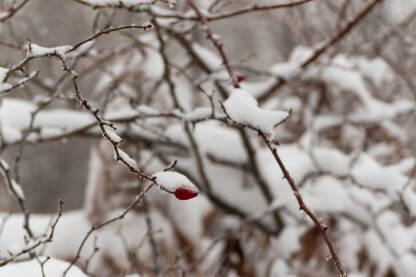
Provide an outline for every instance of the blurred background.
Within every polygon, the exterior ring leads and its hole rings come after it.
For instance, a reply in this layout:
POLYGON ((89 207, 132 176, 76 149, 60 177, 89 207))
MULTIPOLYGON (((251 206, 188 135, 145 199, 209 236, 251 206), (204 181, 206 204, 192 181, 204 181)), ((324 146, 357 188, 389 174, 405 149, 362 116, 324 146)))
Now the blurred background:
MULTIPOLYGON (((260 70, 267 68, 275 63, 287 60, 296 45, 314 46, 330 38, 342 24, 369 2, 364 0, 318 0, 298 8, 256 12, 225 20, 226 24, 221 20, 212 23, 211 28, 223 38, 225 51, 233 64, 248 64, 260 70)), ((65 199, 65 210, 82 207, 86 179, 89 150, 92 140, 72 138, 64 142, 54 142, 43 145, 27 146, 21 158, 21 182, 24 189, 31 197, 27 199, 31 212, 53 212, 56 208, 56 203, 44 200, 55 199, 59 196, 65 199)), ((349 35, 329 51, 334 54, 338 52, 354 55, 363 55, 370 58, 383 57, 400 76, 398 81, 405 84, 397 93, 408 95, 414 98, 416 85, 413 76, 416 69, 415 49, 416 24, 415 15, 416 1, 404 0, 386 0, 381 3, 349 35)), ((94 33, 92 28, 97 13, 103 13, 102 19, 111 16, 113 25, 148 22, 147 16, 131 13, 120 9, 104 11, 99 9, 95 11, 74 1, 32 0, 9 21, 1 24, 0 41, 21 46, 29 40, 44 46, 73 45, 94 33)), ((11 49, 0 44, 0 65, 6 68, 24 56, 24 52, 11 49)), ((60 66, 49 61, 35 61, 33 67, 42 66, 40 76, 53 79, 60 75, 60 66)), ((277 1, 239 1, 226 0, 217 5, 224 11, 246 6, 251 3, 265 4, 277 1)), ((109 48, 118 46, 121 36, 114 34, 100 39, 99 48, 109 48)), ((82 81, 83 91, 90 91, 96 77, 93 73, 88 79, 82 81)), ((406 119, 403 123, 409 131, 408 135, 414 137, 415 121, 406 119)), ((2 153, 7 160, 12 161, 16 153, 16 147, 11 147, 2 153)), ((209 45, 203 33, 194 33, 194 39, 202 44, 209 45)), ((28 92, 19 88, 12 96, 26 98, 28 92)), ((13 1, 3 0, 0 5, 6 11, 13 1)), ((3 198, 3 210, 13 204, 3 198)), ((29 85, 32 94, 36 94, 39 87, 29 85)), ((176 9, 180 9, 185 5, 180 3, 176 9)), ((411 149, 416 150, 416 146, 413 142, 411 149)), ((98 20, 97 26, 103 23, 98 20)))
MULTIPOLYGON (((117 132, 123 139, 121 146, 137 163, 139 169, 151 174, 166 167, 174 160, 180 161, 175 169, 189 177, 202 191, 197 199, 180 202, 170 194, 153 189, 125 220, 100 230, 102 251, 97 251, 92 238, 86 248, 97 255, 89 272, 85 257, 76 264, 93 276, 124 276, 132 272, 164 277, 163 272, 191 272, 190 276, 275 276, 294 277, 337 276, 337 268, 327 261, 328 251, 318 230, 298 208, 297 202, 265 143, 253 128, 240 128, 193 113, 199 108, 214 108, 218 116, 224 112, 217 100, 225 101, 234 91, 223 61, 195 14, 185 0, 136 1, 88 0, 59 1, 43 0, 0 0, 0 75, 26 58, 31 43, 46 47, 74 45, 101 31, 115 26, 153 23, 151 30, 123 30, 101 36, 75 54, 65 54, 66 60, 77 73, 79 89, 92 105, 101 108, 99 115, 106 119, 135 113, 138 118, 117 122, 117 132), (145 242, 146 251, 141 252, 138 245, 159 228, 164 233, 145 242), (26 4, 11 17, 4 19, 20 3, 26 4), (132 231, 124 239, 121 230, 132 231), (191 144, 193 135, 200 149, 191 144), (208 191, 210 181, 214 190, 208 191)), ((272 130, 281 144, 277 148, 310 208, 329 225, 330 237, 352 277, 412 277, 416 271, 416 191, 415 187, 416 165, 416 0, 312 0, 290 7, 257 9, 254 5, 293 4, 301 1, 195 0, 196 4, 208 18, 210 27, 223 44, 223 49, 249 98, 272 115, 276 111, 292 112, 287 121, 272 130), (224 15, 248 8, 249 12, 224 15)), ((33 60, 18 67, 7 81, 13 84, 39 69, 38 77, 0 96, 1 158, 10 164, 10 174, 23 188, 28 212, 39 214, 40 221, 56 211, 58 198, 64 199, 62 226, 55 243, 47 250, 52 256, 69 261, 76 256, 76 248, 64 244, 76 236, 78 245, 90 226, 124 210, 143 187, 143 182, 113 160, 112 145, 104 143, 100 130, 94 127, 47 142, 48 136, 69 132, 92 121, 74 97, 73 82, 54 55, 33 60), (38 118, 50 111, 49 120, 39 120, 28 133, 30 117, 35 107, 42 107, 38 118), (78 233, 67 234, 74 226, 82 226, 78 233)), ((17 202, 0 179, 0 210, 4 215, 21 211, 17 202)), ((9 249, 12 240, 0 236, 0 249, 9 249)))

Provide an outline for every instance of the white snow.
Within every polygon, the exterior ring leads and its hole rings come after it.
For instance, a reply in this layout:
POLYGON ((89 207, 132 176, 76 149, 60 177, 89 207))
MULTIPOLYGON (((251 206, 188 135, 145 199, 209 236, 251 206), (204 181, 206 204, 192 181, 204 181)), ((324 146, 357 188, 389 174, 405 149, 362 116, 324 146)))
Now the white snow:
MULTIPOLYGON (((122 159, 131 167, 137 169, 137 164, 135 160, 131 158, 128 154, 119 148, 117 148, 118 153, 121 158, 122 159)), ((117 159, 115 152, 114 150, 115 159, 117 159)))
POLYGON ((292 52, 290 55, 289 60, 289 61, 294 63, 297 64, 301 64, 305 61, 309 59, 314 53, 314 50, 311 48, 303 46, 297 46, 292 52))
POLYGON ((317 115, 314 119, 313 124, 313 128, 315 131, 319 131, 336 126, 342 124, 342 118, 338 117, 334 115, 317 115))
POLYGON ((11 14, 9 12, 5 11, 1 11, 0 14, 0 20, 1 20, 9 16, 11 14))
MULTIPOLYGON (((95 40, 91 40, 93 41, 89 41, 83 44, 73 51, 70 52, 66 54, 65 55, 66 58, 74 58, 89 51, 90 50, 93 50, 91 49, 95 42, 95 40)), ((89 53, 94 52, 92 51, 89 53)))
MULTIPOLYGON (((200 195, 196 198, 190 199, 186 201, 176 201, 175 198, 172 202, 171 197, 166 197, 166 200, 163 205, 166 209, 169 214, 169 218, 174 221, 177 227, 187 238, 193 242, 196 247, 202 248, 201 242, 201 238, 203 237, 206 230, 204 227, 204 221, 209 214, 213 212, 214 208, 212 203, 204 195, 200 195)), ((158 193, 157 196, 165 196, 165 195, 158 193)))
POLYGON ((4 98, 0 106, 0 118, 2 127, 7 126, 20 131, 21 130, 28 127, 30 120, 30 113, 36 109, 36 107, 33 103, 26 101, 17 99, 9 98, 4 98))
POLYGON ((49 127, 56 127, 61 128, 65 130, 71 130, 76 129, 95 122, 95 120, 89 113, 81 111, 65 109, 55 109, 53 110, 47 110, 40 112, 37 116, 35 120, 35 126, 38 127, 48 126, 49 127))
MULTIPOLYGON (((151 45, 151 47, 145 47, 143 55, 134 56, 135 62, 131 63, 132 69, 137 70, 135 68, 137 64, 140 64, 140 67, 143 68, 142 72, 144 75, 152 80, 159 80, 163 76, 165 68, 164 62, 162 57, 158 51, 160 46, 159 41, 156 36, 154 32, 148 32, 140 35, 137 39, 146 44, 151 45)), ((152 10, 156 7, 152 4, 152 10)), ((163 9, 163 11, 168 11, 170 10, 163 9)), ((126 66, 124 62, 124 69, 126 66)))
POLYGON ((0 81, 3 83, 7 73, 9 70, 8 68, 0 67, 0 81))
POLYGON ((413 243, 415 239, 414 232, 416 231, 415 227, 407 228, 403 226, 400 216, 392 211, 385 211, 377 218, 377 222, 380 230, 383 234, 385 238, 386 242, 385 243, 394 249, 395 253, 401 255, 412 250, 413 243))
MULTIPOLYGON (((103 68, 92 91, 91 99, 97 99, 118 81, 117 93, 112 94, 103 118, 108 119, 138 116, 136 121, 127 124, 121 123, 114 129, 104 125, 104 134, 115 144, 121 142, 120 134, 166 142, 173 142, 175 146, 161 144, 158 150, 181 162, 177 168, 186 169, 187 176, 168 170, 154 173, 156 185, 163 190, 173 192, 183 187, 198 192, 198 188, 189 180, 200 181, 200 175, 182 121, 203 121, 192 127, 213 192, 226 202, 246 212, 249 219, 273 208, 279 209, 285 224, 279 236, 267 238, 268 245, 252 270, 260 276, 272 275, 294 277, 302 273, 303 260, 291 258, 305 250, 302 235, 314 225, 299 208, 293 192, 270 151, 253 130, 247 131, 254 150, 253 157, 259 166, 259 173, 272 193, 272 202, 265 199, 250 166, 248 154, 238 129, 219 121, 208 121, 212 111, 207 100, 196 93, 193 81, 200 84, 217 101, 215 82, 231 95, 224 103, 225 111, 234 122, 265 133, 270 139, 277 135, 283 145, 276 146, 278 153, 297 185, 306 204, 327 223, 331 217, 336 223, 336 228, 328 230, 350 277, 364 277, 371 270, 374 276, 383 276, 392 268, 398 277, 412 277, 416 271, 416 223, 416 184, 411 172, 414 163, 411 148, 397 149, 408 145, 413 137, 406 134, 413 125, 397 115, 411 116, 416 106, 407 88, 384 59, 325 53, 306 68, 300 67, 318 48, 296 47, 287 61, 275 63, 262 73, 247 73, 240 89, 232 89, 221 58, 215 49, 192 42, 191 47, 213 74, 192 72, 192 60, 179 50, 172 62, 176 65, 171 76, 183 111, 173 110, 166 82, 159 86, 149 102, 137 100, 149 106, 133 106, 129 98, 137 98, 137 83, 146 95, 164 77, 164 63, 159 51, 160 44, 154 32, 141 35, 130 39, 140 41, 140 51, 125 51, 129 46, 119 45, 94 52, 96 56, 88 55, 87 60, 115 51, 111 62, 103 68), (297 79, 260 106, 255 99, 280 79, 297 79), (360 268, 359 254, 364 250, 367 264, 360 268), (289 109, 293 110, 293 118, 286 124, 277 125, 287 118, 289 109), (199 80, 188 80, 186 72, 199 80), (175 118, 162 117, 171 112, 175 118), (322 90, 313 84, 323 84, 322 90)), ((217 213, 215 205, 206 197, 179 202, 168 194, 152 190, 147 194, 152 207, 149 213, 156 229, 163 229, 163 235, 154 234, 169 262, 182 242, 175 235, 179 234, 192 244, 192 255, 197 258, 216 236, 241 227, 241 220, 234 216, 217 213)), ((119 175, 108 162, 112 147, 107 151, 94 151, 91 156, 86 197, 83 211, 65 212, 58 224, 53 242, 45 245, 43 254, 55 257, 46 263, 48 277, 56 276, 53 270, 62 270, 59 259, 72 259, 85 234, 93 224, 121 214, 116 205, 127 203, 117 195, 99 196, 119 175)), ((139 210, 128 214, 125 218, 96 231, 86 244, 80 259, 80 266, 93 251, 93 236, 97 235, 97 242, 100 252, 91 260, 90 269, 97 277, 106 275, 94 272, 107 262, 126 274, 131 268, 127 250, 134 250, 138 242, 145 242, 135 253, 142 266, 154 263, 144 214, 139 210)), ((79 109, 56 109, 53 105, 38 114, 29 141, 56 136, 95 122, 94 118, 79 109)), ((42 96, 28 101, 6 98, 0 99, 1 140, 11 144, 20 140, 29 124, 31 114, 47 97, 42 96)), ((94 5, 129 7, 146 4, 133 9, 156 15, 197 16, 191 8, 186 11, 186 1, 179 2, 176 10, 165 9, 174 0, 79 0, 94 5)), ((12 214, 0 234, 0 256, 7 257, 7 251, 16 252, 25 247, 22 214, 12 214)), ((34 44, 27 45, 27 57, 57 55, 63 58, 75 57, 94 45, 92 41, 67 54, 71 46, 45 47, 34 44)), ((0 276, 40 276, 40 266, 35 260, 0 267, 0 276)), ((262 254, 263 235, 255 232, 240 242, 246 253, 262 254)), ((32 215, 30 222, 35 235, 44 234, 53 218, 49 215, 32 215)), ((139 153, 146 172, 154 172, 163 167, 159 160, 151 159, 154 153, 147 148, 139 153)), ((216 266, 227 243, 221 240, 202 262, 206 266, 216 266)), ((305 268, 316 269, 316 274, 326 275, 327 265, 318 254, 308 261, 305 268)), ((17 77, 4 81, 8 69, 0 67, 0 93, 15 85, 17 77)), ((138 168, 134 156, 116 148, 121 158, 132 168, 138 168)), ((186 24, 166 25, 179 19, 154 19, 164 26, 186 31, 186 24)), ((195 0, 204 14, 213 0, 195 0)), ((137 183, 120 177, 120 188, 133 188, 137 183)), ((20 197, 25 197, 19 184, 13 181, 11 185, 20 197)), ((228 9, 225 3, 219 3, 213 14, 228 9)), ((99 127, 94 126, 87 134, 101 135, 99 127)), ((260 220, 272 226, 272 217, 268 215, 260 220)), ((53 77, 46 77, 44 83, 54 87, 53 77)), ((399 9, 391 11, 391 15, 403 16, 399 9)), ((402 6, 413 1, 397 0, 402 6)), ((58 96, 65 98, 69 90, 58 96)), ((229 276, 237 276, 236 272, 230 271, 229 276)), ((408 34, 400 36, 407 42, 408 34)), ((218 114, 224 115, 217 105, 218 114)), ((0 214, 0 224, 5 214, 0 214)), ((134 274, 124 277, 140 277, 134 274)))
POLYGON ((383 7, 384 12, 388 15, 388 19, 395 24, 399 24, 403 23, 407 16, 408 17, 416 8, 416 2, 407 0, 394 0, 396 1, 389 2, 389 1, 384 4, 383 7))
POLYGON ((21 199, 25 199, 24 193, 22 187, 13 179, 12 178, 11 183, 12 189, 15 191, 17 196, 21 199))
MULTIPOLYGON (((16 196, 21 199, 23 199, 25 198, 23 190, 19 184, 13 179, 11 179, 11 189, 16 193, 15 197, 16 196)), ((9 166, 5 160, 0 159, 0 164, 1 162, 2 166, 6 171, 9 170, 9 166)), ((5 173, 2 169, 1 172, 4 178, 6 178, 5 173)), ((11 190, 10 193, 12 193, 11 190)))
POLYGON ((5 91, 11 88, 13 86, 9 84, 4 82, 6 75, 9 70, 10 69, 6 68, 0 67, 0 92, 5 91))
MULTIPOLYGON (((244 149, 244 146, 241 138, 237 131, 233 129, 227 128, 223 125, 215 121, 206 121, 196 125, 194 131, 195 137, 198 142, 200 150, 203 153, 208 154, 218 159, 225 161, 232 161, 238 163, 244 163, 247 159, 247 155, 244 149)), ((183 124, 176 124, 168 127, 165 134, 172 139, 183 144, 188 145, 189 141, 183 130, 183 124)))
POLYGON ((342 55, 338 55, 338 57, 343 57, 345 60, 350 62, 352 67, 357 67, 358 69, 364 77, 370 80, 378 87, 382 85, 384 81, 392 81, 393 73, 390 67, 382 58, 378 57, 373 59, 369 59, 358 56, 349 57, 345 57, 342 55))
POLYGON ((406 190, 403 191, 403 199, 404 203, 408 209, 411 214, 415 217, 416 215, 416 193, 413 188, 412 186, 408 186, 406 190))
POLYGON ((177 115, 187 121, 196 121, 208 118, 211 116, 211 108, 204 107, 200 107, 190 112, 184 113, 182 113, 178 112, 177 115))
MULTIPOLYGON (((351 196, 350 199, 352 200, 352 204, 362 204, 360 205, 351 205, 357 207, 361 206, 365 208, 366 212, 365 213, 357 214, 358 216, 362 217, 366 214, 375 214, 379 212, 388 205, 392 202, 389 196, 379 193, 376 194, 364 187, 353 186, 352 184, 348 183, 348 190, 351 196)), ((369 220, 364 220, 367 222, 371 222, 372 218, 369 220)))
POLYGON ((64 57, 66 52, 70 50, 73 47, 68 45, 63 46, 51 47, 45 47, 32 43, 28 43, 30 44, 26 44, 25 48, 27 49, 27 56, 32 57, 40 57, 50 55, 57 55, 61 57, 64 57))
POLYGON ((156 109, 152 107, 144 105, 141 105, 137 107, 137 109, 141 114, 148 115, 156 115, 161 114, 159 113, 161 112, 156 109))
MULTIPOLYGON (((244 80, 244 81, 240 83, 241 88, 246 91, 251 95, 254 97, 256 97, 260 95, 265 91, 266 91, 276 84, 275 83, 275 78, 267 78, 267 79, 260 81, 252 81, 244 80)), ((229 90, 229 86, 224 88, 228 91, 229 90)), ((229 94, 231 93, 230 91, 229 94)))
POLYGON ((300 67, 296 63, 290 62, 287 62, 283 63, 279 63, 275 64, 270 67, 270 72, 276 76, 286 79, 291 79, 300 73, 300 67))
POLYGON ((279 258, 275 260, 271 268, 270 267, 271 276, 278 276, 293 277, 297 277, 298 275, 294 272, 292 272, 291 268, 284 259, 280 258, 279 258))
MULTIPOLYGON (((61 109, 55 109, 51 110, 45 110, 38 113, 35 119, 34 127, 40 129, 40 133, 41 137, 48 137, 48 136, 61 134, 95 122, 93 117, 88 113, 80 111, 61 109)), ((21 139, 23 131, 27 129, 29 125, 31 117, 31 113, 36 110, 36 105, 30 102, 23 100, 11 98, 4 98, 0 106, 0 118, 2 133, 4 138, 7 143, 15 142, 21 139)), ((40 136, 34 133, 27 139, 32 140, 36 140, 40 136)))
POLYGON ((2 166, 5 170, 9 170, 10 168, 8 164, 5 160, 1 159, 0 160, 0 164, 1 162, 2 166))
POLYGON ((345 185, 337 179, 331 176, 322 176, 324 177, 317 178, 313 184, 308 184, 302 192, 305 202, 313 211, 336 212, 340 212, 347 211, 350 205, 351 201, 345 188, 345 185))
MULTIPOLYGON (((123 220, 115 222, 94 232, 94 236, 97 236, 97 246, 101 249, 91 261, 89 269, 93 272, 102 272, 104 263, 110 260, 119 268, 128 271, 130 263, 121 237, 122 236, 129 246, 135 246, 147 236, 146 220, 144 214, 130 213, 123 220)), ((44 250, 43 254, 58 259, 70 259, 75 257, 80 244, 93 223, 88 218, 85 211, 78 210, 64 212, 56 227, 52 242, 38 249, 38 255, 40 250, 44 250)), ((21 214, 0 214, 0 221, 7 217, 0 239, 0 251, 1 257, 7 256, 7 249, 17 250, 25 247, 23 223, 25 217, 21 214)), ((155 210, 151 210, 149 215, 152 219, 154 230, 164 230, 155 235, 158 244, 172 249, 175 240, 171 226, 164 216, 155 210)), ((20 268, 21 263, 0 267, 0 276, 11 276, 15 277, 40 276, 37 272, 40 268, 36 261, 34 264, 20 268)), ((32 214, 30 218, 30 225, 36 236, 42 235, 50 229, 51 215, 32 214)), ((146 239, 143 245, 137 250, 136 254, 141 263, 150 263, 152 259, 152 248, 146 239)), ((94 238, 90 237, 81 253, 80 264, 84 264, 94 249, 94 238)), ((47 272, 46 277, 62 277, 62 269, 66 268, 67 262, 66 264, 53 266, 47 272)), ((102 215, 101 222, 121 214, 122 210, 114 210, 102 215)), ((87 275, 78 275, 78 270, 74 267, 68 276, 78 277, 87 275)), ((28 256, 21 256, 21 258, 28 258, 28 256)))
POLYGON ((240 136, 237 131, 227 128, 217 122, 206 122, 198 124, 195 129, 195 136, 199 144, 201 151, 211 155, 222 160, 232 161, 239 163, 244 163, 247 159, 247 155, 244 149, 242 140, 240 136))
POLYGON ((193 46, 192 47, 195 52, 206 66, 208 67, 210 71, 216 71, 220 69, 221 69, 223 63, 220 57, 215 53, 209 49, 200 45, 201 44, 195 43, 191 45, 193 46))
POLYGON ((391 118, 400 113, 404 113, 409 110, 414 109, 415 105, 411 101, 399 100, 395 102, 389 103, 384 102, 373 96, 366 82, 366 79, 370 80, 376 87, 380 87, 384 81, 389 81, 392 77, 392 72, 386 62, 380 58, 374 59, 369 59, 358 56, 349 57, 340 53, 332 59, 328 64, 322 65, 311 65, 302 77, 306 79, 316 79, 321 80, 331 85, 332 89, 337 88, 343 93, 352 93, 359 97, 362 105, 353 109, 350 118, 354 121, 378 121, 383 118, 391 118))
POLYGON ((159 187, 164 190, 171 192, 173 192, 179 188, 185 188, 193 192, 198 193, 199 191, 198 189, 186 176, 176 172, 172 171, 161 171, 154 174, 152 176, 156 177, 156 182, 159 187))
POLYGON ((276 243, 279 245, 276 250, 281 256, 287 259, 291 257, 295 253, 302 248, 299 240, 305 229, 302 225, 302 227, 295 225, 289 225, 280 233, 276 243))
MULTIPOLYGON (((62 130, 61 128, 53 127, 42 127, 39 133, 40 133, 40 136, 38 137, 45 138, 54 137, 62 135, 62 130)), ((30 139, 30 136, 29 137, 30 139)))
POLYGON ((103 173, 105 171, 105 167, 103 159, 99 151, 102 151, 97 147, 92 147, 90 151, 89 161, 88 166, 88 173, 87 177, 85 193, 84 202, 84 206, 85 212, 89 215, 94 215, 94 210, 98 205, 97 201, 101 201, 103 197, 97 197, 97 191, 99 192, 103 191, 102 186, 105 182, 105 177, 103 173))
MULTIPOLYGON (((264 149, 257 151, 256 156, 257 163, 262 165, 260 168, 260 173, 269 185, 269 186, 275 197, 274 205, 279 206, 283 206, 297 213, 298 209, 298 205, 291 189, 286 179, 283 178, 283 175, 272 155, 268 149, 264 149)), ((297 184, 309 173, 315 170, 314 166, 308 154, 296 145, 283 145, 278 148, 278 152, 287 169, 290 173, 292 177, 297 184)))
POLYGON ((392 266, 396 269, 396 272, 398 272, 399 276, 413 276, 416 271, 416 255, 413 253, 406 253, 400 257, 398 263, 396 263, 392 266))
POLYGON ((388 64, 382 58, 369 59, 362 56, 348 56, 340 53, 330 60, 326 57, 321 58, 323 64, 312 64, 304 71, 300 73, 299 66, 313 54, 313 49, 305 47, 297 46, 292 52, 288 61, 272 65, 270 71, 273 75, 280 76, 284 78, 292 78, 295 76, 308 80, 320 80, 330 85, 331 90, 341 93, 352 93, 359 97, 361 104, 354 107, 349 115, 349 119, 353 121, 361 121, 372 122, 392 118, 399 114, 414 110, 416 105, 411 100, 399 100, 389 103, 383 101, 374 96, 367 83, 367 79, 377 88, 381 88, 385 82, 391 82, 393 76, 393 72, 388 64))
POLYGON ((314 157, 320 169, 326 172, 328 172, 338 176, 344 176, 348 174, 350 161, 350 157, 346 155, 337 149, 333 148, 320 147, 316 147, 313 151, 314 157))
POLYGON ((113 143, 120 143, 122 141, 121 139, 114 130, 113 128, 107 125, 104 125, 103 127, 105 131, 105 132, 113 143))
POLYGON ((4 139, 4 142, 9 143, 17 142, 18 141, 22 139, 22 133, 18 130, 9 126, 1 126, 2 132, 2 139, 4 139))
POLYGON ((124 118, 133 117, 139 115, 137 111, 132 107, 126 103, 126 99, 121 99, 121 97, 118 97, 109 105, 104 117, 110 121, 112 121, 120 118, 124 118))
POLYGON ((228 115, 229 115, 232 120, 241 124, 249 126, 256 129, 260 130, 267 135, 273 138, 274 136, 274 127, 280 123, 288 117, 288 113, 283 111, 270 111, 261 109, 258 105, 257 101, 249 94, 245 91, 241 89, 235 89, 229 98, 224 102, 224 106, 228 115))
POLYGON ((399 173, 396 168, 389 168, 383 167, 369 155, 362 153, 352 169, 351 173, 357 182, 362 185, 371 189, 380 189, 386 192, 394 199, 396 199, 401 188, 406 183, 408 178, 399 173))
POLYGON ((381 239, 373 229, 366 232, 365 237, 365 242, 364 240, 366 250, 369 256, 372 261, 377 261, 376 276, 382 276, 381 273, 386 272, 389 267, 394 263, 394 259, 393 255, 385 245, 381 239))

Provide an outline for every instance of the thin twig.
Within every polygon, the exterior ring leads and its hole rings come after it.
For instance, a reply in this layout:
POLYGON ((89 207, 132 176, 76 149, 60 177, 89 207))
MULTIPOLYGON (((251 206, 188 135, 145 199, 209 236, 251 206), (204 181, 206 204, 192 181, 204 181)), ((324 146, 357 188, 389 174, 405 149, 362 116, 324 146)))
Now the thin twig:
POLYGON ((63 202, 60 198, 58 201, 58 213, 56 218, 54 222, 51 227, 49 235, 47 238, 39 240, 37 242, 30 246, 23 249, 19 252, 13 255, 9 258, 0 262, 0 267, 5 265, 11 262, 16 260, 19 256, 29 253, 37 248, 42 245, 48 243, 52 242, 56 226, 58 223, 62 215, 62 210, 63 202))
POLYGON ((5 16, 0 17, 0 23, 3 23, 12 17, 20 10, 30 1, 28 0, 23 0, 21 3, 14 7, 10 8, 5 16))
MULTIPOLYGON (((160 42, 160 52, 162 56, 163 61, 165 65, 164 77, 167 83, 169 88, 169 92, 176 108, 183 112, 186 110, 181 106, 176 94, 174 82, 172 81, 171 74, 170 65, 167 57, 165 53, 165 43, 161 34, 160 30, 160 26, 155 22, 154 22, 156 33, 160 42)), ((196 158, 198 169, 200 175, 203 180, 205 189, 207 194, 212 194, 212 189, 211 191, 212 186, 209 178, 206 172, 204 162, 199 147, 195 138, 190 128, 189 123, 185 121, 184 124, 184 128, 196 158)))
POLYGON ((8 88, 4 90, 0 91, 0 97, 1 97, 5 96, 3 95, 19 87, 23 86, 26 82, 30 81, 38 76, 39 72, 40 71, 37 71, 35 72, 26 78, 24 78, 20 79, 17 83, 8 88))
POLYGON ((326 230, 327 232, 328 227, 324 224, 322 219, 318 218, 308 207, 304 202, 302 197, 294 181, 283 162, 278 154, 277 149, 273 147, 266 135, 259 131, 259 133, 265 143, 272 153, 274 158, 278 164, 285 178, 288 182, 298 202, 300 210, 303 210, 314 223, 319 230, 323 237, 328 247, 332 257, 332 261, 333 261, 341 277, 347 277, 347 274, 333 246, 331 241, 328 236, 326 230))
POLYGON ((235 88, 240 88, 239 82, 237 77, 234 72, 226 55, 224 51, 222 42, 220 41, 220 37, 216 34, 213 33, 208 24, 208 22, 205 16, 194 2, 193 0, 188 0, 189 5, 192 7, 198 16, 203 27, 207 35, 207 39, 211 40, 211 41, 217 49, 223 61, 223 62, 235 88))
MULTIPOLYGON (((314 62, 316 60, 323 54, 332 46, 342 39, 370 13, 376 5, 382 2, 384 0, 374 0, 362 10, 338 32, 330 39, 324 44, 322 46, 315 50, 314 54, 307 59, 301 63, 300 68, 304 69, 314 62)), ((274 92, 284 85, 287 81, 284 79, 279 79, 273 86, 257 98, 258 102, 261 104, 268 100, 268 99, 274 95, 274 92)))
POLYGON ((34 238, 33 232, 32 231, 30 227, 30 213, 27 209, 26 204, 26 202, 23 195, 22 195, 16 191, 16 184, 15 182, 10 175, 10 169, 8 165, 4 160, 0 160, 0 169, 9 190, 13 196, 14 196, 18 203, 22 212, 24 215, 24 222, 23 226, 27 234, 30 238, 34 238))
POLYGON ((65 53, 69 53, 73 51, 74 51, 81 46, 86 43, 93 40, 102 35, 111 33, 112 32, 118 31, 126 29, 141 29, 145 31, 148 29, 152 28, 152 25, 150 24, 146 25, 128 25, 115 27, 99 31, 99 32, 80 42, 75 45, 65 53))
POLYGON ((110 219, 102 223, 98 224, 94 224, 86 234, 81 242, 80 246, 78 248, 76 255, 72 260, 71 262, 65 270, 63 274, 63 277, 65 277, 70 269, 78 260, 80 258, 81 252, 84 246, 90 236, 97 230, 116 221, 122 220, 142 199, 147 192, 153 187, 154 183, 150 183, 136 198, 121 214, 110 219))
POLYGON ((279 9, 288 8, 292 8, 298 6, 303 5, 307 3, 315 1, 316 0, 304 0, 300 1, 292 2, 280 4, 265 5, 261 5, 256 3, 248 7, 239 10, 228 12, 227 13, 210 15, 206 16, 207 21, 212 21, 224 19, 241 15, 254 12, 269 11, 279 9))

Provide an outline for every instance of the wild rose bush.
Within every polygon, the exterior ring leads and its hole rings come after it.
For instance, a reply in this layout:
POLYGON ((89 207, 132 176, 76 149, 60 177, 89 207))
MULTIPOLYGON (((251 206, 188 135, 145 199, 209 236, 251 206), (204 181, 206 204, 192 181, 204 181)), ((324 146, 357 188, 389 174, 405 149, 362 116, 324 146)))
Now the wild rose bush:
MULTIPOLYGON (((14 199, 18 213, 1 213, 0 238, 0 276, 196 276, 412 276, 416 270, 415 193, 415 86, 412 76, 415 71, 414 50, 415 5, 406 1, 264 1, 73 0, 74 8, 84 12, 72 18, 71 28, 78 28, 77 18, 86 17, 92 24, 91 35, 67 45, 46 45, 12 30, 29 30, 30 25, 42 23, 31 19, 33 1, 22 0, 2 2, 2 51, 14 62, 2 63, 0 70, 0 90, 1 150, 13 152, 14 160, 1 159, 0 168, 9 199, 14 199), (84 207, 78 210, 64 211, 64 201, 45 196, 45 201, 57 201, 57 214, 33 214, 27 204, 26 184, 19 182, 19 164, 27 145, 47 144, 58 141, 64 143, 74 137, 91 141, 84 207), (267 34, 268 40, 256 39, 261 31, 267 34), (268 28, 258 28, 259 21, 267 23, 268 28)), ((40 32, 49 26, 32 26, 40 32)))

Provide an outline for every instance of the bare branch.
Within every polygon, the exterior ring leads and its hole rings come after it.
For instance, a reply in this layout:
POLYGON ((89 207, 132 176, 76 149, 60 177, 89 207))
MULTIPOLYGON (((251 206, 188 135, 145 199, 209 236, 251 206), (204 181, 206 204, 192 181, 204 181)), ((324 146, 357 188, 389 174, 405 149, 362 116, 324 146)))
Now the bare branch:
POLYGON ((189 5, 192 7, 197 14, 204 29, 207 35, 207 39, 211 40, 211 41, 217 49, 221 57, 230 77, 235 88, 239 88, 240 87, 239 83, 239 79, 235 74, 225 53, 223 49, 223 45, 218 35, 213 33, 209 26, 206 18, 200 10, 193 0, 188 0, 189 5))
POLYGON ((30 1, 28 0, 24 0, 17 5, 13 7, 12 7, 6 12, 0 16, 0 23, 3 23, 12 17, 20 10, 30 1))
POLYGON ((97 230, 103 227, 112 223, 123 219, 132 209, 136 207, 138 203, 142 200, 145 194, 153 187, 154 183, 150 183, 136 198, 121 214, 110 219, 102 223, 98 224, 94 224, 86 234, 83 239, 79 247, 78 248, 76 256, 73 258, 71 262, 65 270, 63 274, 63 277, 65 277, 70 269, 78 260, 80 258, 81 252, 87 241, 90 236, 97 230))
MULTIPOLYGON (((380 3, 384 0, 374 0, 369 4, 362 10, 350 21, 345 24, 334 36, 321 46, 317 49, 315 51, 309 58, 302 62, 300 66, 304 69, 316 60, 323 54, 332 46, 342 39, 349 33, 378 5, 380 3)), ((283 86, 287 81, 283 79, 279 79, 273 86, 257 98, 259 103, 263 103, 273 96, 276 90, 283 86)))
POLYGON ((62 210, 63 202, 60 198, 58 201, 58 211, 57 216, 50 229, 49 234, 45 239, 41 239, 35 242, 31 245, 23 249, 17 253, 12 255, 11 257, 5 260, 1 261, 0 262, 0 267, 5 265, 16 260, 16 258, 17 258, 32 251, 36 249, 42 245, 52 242, 56 226, 58 223, 62 215, 62 210))

